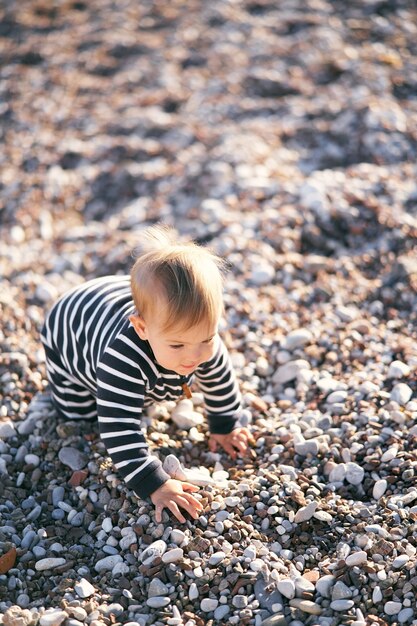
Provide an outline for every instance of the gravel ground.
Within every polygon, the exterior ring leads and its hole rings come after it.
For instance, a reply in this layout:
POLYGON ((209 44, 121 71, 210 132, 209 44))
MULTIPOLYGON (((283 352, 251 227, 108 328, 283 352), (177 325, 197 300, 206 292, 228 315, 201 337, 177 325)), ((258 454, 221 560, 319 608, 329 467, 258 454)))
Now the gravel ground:
POLYGON ((415 252, 417 233, 417 10, 412 0, 292 0, 132 1, 20 0, 0 7, 0 110, 2 149, 0 153, 0 304, 2 315, 0 338, 0 620, 5 626, 215 625, 302 626, 417 624, 417 266, 415 252), (50 402, 39 335, 44 313, 59 294, 90 277, 129 271, 138 229, 160 220, 210 246, 229 261, 224 334, 241 381, 246 417, 257 439, 249 457, 234 464, 224 455, 208 452, 205 423, 183 430, 171 420, 172 405, 156 407, 146 419, 149 440, 162 459, 174 453, 187 469, 197 468, 216 479, 199 490, 206 512, 198 519, 181 525, 167 515, 156 525, 151 501, 141 501, 122 484, 114 472, 94 424, 60 422, 50 402))

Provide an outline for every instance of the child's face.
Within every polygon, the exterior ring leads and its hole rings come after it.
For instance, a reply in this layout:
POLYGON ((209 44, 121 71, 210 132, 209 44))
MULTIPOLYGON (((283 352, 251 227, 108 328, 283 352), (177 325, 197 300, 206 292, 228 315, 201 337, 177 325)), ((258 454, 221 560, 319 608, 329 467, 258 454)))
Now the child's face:
POLYGON ((218 324, 212 325, 202 323, 184 331, 173 328, 167 331, 163 331, 163 325, 157 321, 147 322, 138 315, 131 315, 130 320, 140 338, 148 341, 157 361, 162 367, 173 371, 180 375, 189 375, 200 365, 214 357, 215 341, 218 324))

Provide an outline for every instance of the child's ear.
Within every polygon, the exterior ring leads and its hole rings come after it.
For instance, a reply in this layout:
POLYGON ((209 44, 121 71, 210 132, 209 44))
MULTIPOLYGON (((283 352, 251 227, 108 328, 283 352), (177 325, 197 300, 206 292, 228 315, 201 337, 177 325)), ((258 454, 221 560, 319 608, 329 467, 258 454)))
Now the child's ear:
POLYGON ((145 321, 139 314, 135 314, 130 316, 129 315, 129 320, 132 324, 135 330, 139 337, 143 340, 147 340, 148 336, 147 335, 147 329, 145 321))

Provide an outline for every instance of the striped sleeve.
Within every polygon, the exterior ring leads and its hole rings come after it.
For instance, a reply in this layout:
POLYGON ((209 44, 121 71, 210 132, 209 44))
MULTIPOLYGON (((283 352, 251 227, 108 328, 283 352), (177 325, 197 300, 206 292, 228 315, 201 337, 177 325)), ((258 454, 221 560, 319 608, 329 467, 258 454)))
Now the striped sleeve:
POLYGON ((218 346, 214 357, 209 361, 200 366, 195 373, 198 385, 204 395, 205 405, 210 432, 214 434, 226 434, 232 431, 236 427, 241 398, 240 393, 231 361, 227 350, 222 340, 218 336, 218 346))
POLYGON ((170 476, 163 470, 160 460, 149 453, 145 437, 141 429, 141 420, 147 379, 146 364, 147 355, 124 337, 119 337, 104 353, 98 365, 97 374, 97 410, 100 434, 113 463, 128 486, 142 498, 147 497, 168 480, 170 476), (137 363, 142 362, 142 369, 137 363))

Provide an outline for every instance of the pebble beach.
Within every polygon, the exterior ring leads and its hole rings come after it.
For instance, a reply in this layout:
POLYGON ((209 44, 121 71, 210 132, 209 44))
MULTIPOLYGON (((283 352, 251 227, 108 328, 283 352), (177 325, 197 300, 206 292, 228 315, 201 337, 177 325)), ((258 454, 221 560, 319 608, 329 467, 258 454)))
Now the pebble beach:
POLYGON ((191 1, 25 0, 0 6, 0 440, 0 624, 7 626, 360 626, 417 625, 417 11, 412 0, 235 0, 191 1), (220 331, 230 351, 243 394, 242 423, 253 431, 255 442, 247 456, 236 461, 208 449, 201 393, 193 388, 193 399, 151 407, 143 421, 151 449, 169 467, 199 481, 203 515, 182 525, 164 511, 162 524, 156 524, 153 505, 128 490, 113 469, 95 422, 61 420, 51 404, 39 334, 46 311, 63 292, 93 277, 129 273, 139 230, 158 221, 174 226, 180 234, 207 245, 229 263, 225 284, 225 314, 220 331))

